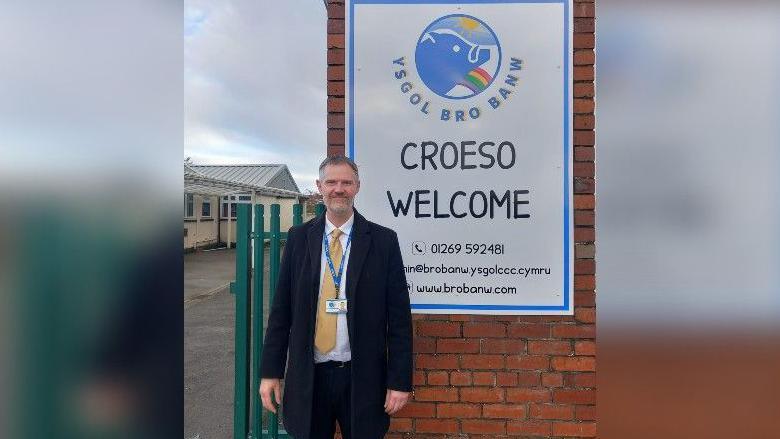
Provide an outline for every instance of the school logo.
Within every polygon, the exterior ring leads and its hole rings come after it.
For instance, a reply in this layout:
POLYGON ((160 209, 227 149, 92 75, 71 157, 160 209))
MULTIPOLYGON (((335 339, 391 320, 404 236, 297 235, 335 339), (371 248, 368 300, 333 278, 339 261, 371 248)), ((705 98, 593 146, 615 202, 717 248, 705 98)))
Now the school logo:
POLYGON ((469 15, 455 14, 436 19, 423 31, 416 46, 415 61, 418 74, 426 86, 437 95, 450 99, 464 99, 480 94, 492 83, 498 71, 501 60, 501 49, 497 37, 490 27, 479 19, 469 15))
MULTIPOLYGON (((398 82, 400 94, 426 118, 447 122, 465 122, 478 119, 486 112, 500 109, 522 83, 523 60, 516 56, 502 57, 502 49, 495 32, 480 18, 463 14, 449 14, 433 20, 422 32, 416 43, 413 56, 406 56, 402 53, 392 61, 393 70, 392 75, 398 82)), ((513 46, 509 50, 518 50, 513 46)))

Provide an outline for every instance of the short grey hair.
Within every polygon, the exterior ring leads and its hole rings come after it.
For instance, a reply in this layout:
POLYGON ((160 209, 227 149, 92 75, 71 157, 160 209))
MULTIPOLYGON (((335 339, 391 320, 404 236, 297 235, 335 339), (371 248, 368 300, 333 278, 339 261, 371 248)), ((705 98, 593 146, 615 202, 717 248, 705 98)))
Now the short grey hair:
POLYGON ((344 164, 348 165, 354 172, 357 181, 359 181, 359 176, 358 167, 355 162, 351 159, 343 155, 334 155, 330 156, 323 160, 319 167, 319 175, 320 179, 324 178, 324 168, 327 166, 339 165, 344 164))

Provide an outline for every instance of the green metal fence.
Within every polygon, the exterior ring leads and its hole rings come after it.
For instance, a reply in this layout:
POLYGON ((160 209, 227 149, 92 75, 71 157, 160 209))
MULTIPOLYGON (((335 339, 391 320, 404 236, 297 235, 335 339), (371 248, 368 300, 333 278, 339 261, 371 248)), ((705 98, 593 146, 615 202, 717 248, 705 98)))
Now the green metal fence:
MULTIPOLYGON (((272 303, 278 277, 282 241, 286 239, 286 233, 280 231, 280 206, 276 204, 271 205, 269 220, 269 231, 265 230, 265 214, 263 205, 256 205, 253 212, 248 205, 239 204, 237 214, 236 247, 236 278, 231 288, 235 296, 236 315, 235 326, 235 376, 234 399, 234 439, 292 438, 283 430, 279 431, 279 424, 276 414, 264 411, 259 396, 259 386, 264 327, 263 317, 264 313, 264 268, 266 264, 264 250, 267 240, 269 247, 269 275, 268 302, 272 303)), ((293 225, 302 224, 303 205, 298 204, 293 206, 293 225)), ((320 205, 316 210, 318 214, 322 212, 324 207, 320 205)))

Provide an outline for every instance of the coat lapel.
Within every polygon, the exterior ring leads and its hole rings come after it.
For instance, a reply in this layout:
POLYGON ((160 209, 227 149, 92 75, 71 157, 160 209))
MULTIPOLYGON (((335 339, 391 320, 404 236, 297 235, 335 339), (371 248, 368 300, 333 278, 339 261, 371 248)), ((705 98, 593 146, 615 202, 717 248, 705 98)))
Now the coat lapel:
POLYGON ((307 247, 310 260, 311 271, 309 281, 312 293, 311 298, 311 307, 312 317, 316 319, 317 299, 318 301, 321 264, 323 235, 325 226, 325 216, 323 213, 312 222, 307 234, 307 247))
POLYGON ((356 307, 356 296, 355 292, 371 243, 371 238, 369 225, 367 220, 355 210, 353 229, 353 233, 349 257, 347 279, 347 286, 346 296, 349 304, 348 321, 350 339, 352 340, 354 336, 353 326, 354 314, 356 307))

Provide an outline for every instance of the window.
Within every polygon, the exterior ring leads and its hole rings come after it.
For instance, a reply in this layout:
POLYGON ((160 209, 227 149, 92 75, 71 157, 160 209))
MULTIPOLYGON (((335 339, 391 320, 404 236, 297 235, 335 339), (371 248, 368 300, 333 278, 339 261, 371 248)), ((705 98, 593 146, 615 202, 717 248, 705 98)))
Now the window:
MULTIPOLYGON (((228 218, 228 204, 227 202, 223 202, 221 206, 223 208, 221 209, 222 215, 221 213, 222 218, 228 218)), ((236 203, 230 203, 230 218, 236 218, 236 203)))
POLYGON ((210 218, 211 216, 211 199, 209 198, 204 198, 202 204, 202 209, 201 216, 206 218, 210 218))
POLYGON ((194 215, 194 195, 192 194, 185 194, 184 203, 184 216, 187 217, 193 217, 194 215))
POLYGON ((221 200, 221 214, 222 218, 228 218, 228 202, 230 206, 230 218, 237 218, 237 204, 251 204, 252 196, 250 195, 232 195, 230 196, 223 196, 221 200), (228 200, 231 200, 230 204, 228 200))

